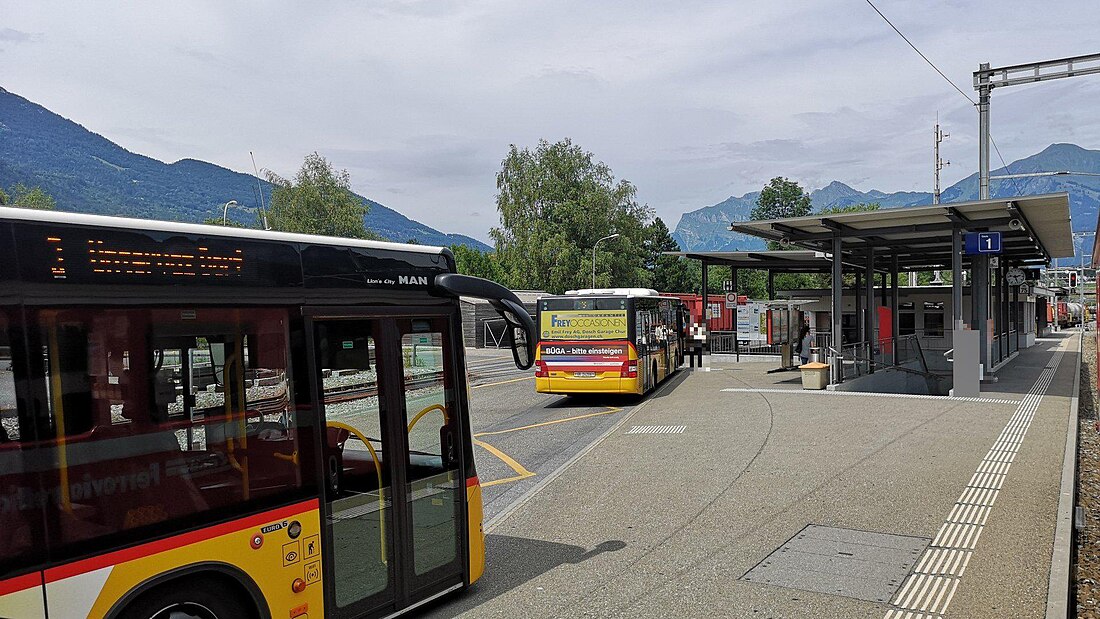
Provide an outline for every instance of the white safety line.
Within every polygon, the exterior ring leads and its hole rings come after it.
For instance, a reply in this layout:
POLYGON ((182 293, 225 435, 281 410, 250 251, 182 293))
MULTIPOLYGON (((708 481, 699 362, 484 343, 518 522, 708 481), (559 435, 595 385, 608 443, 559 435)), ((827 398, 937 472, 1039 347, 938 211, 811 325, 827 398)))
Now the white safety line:
POLYGON ((672 426, 670 425, 643 425, 641 426, 633 426, 624 434, 677 434, 684 433, 687 426, 683 425, 672 426))
POLYGON ((955 402, 970 402, 1000 404, 1018 404, 1021 400, 1009 399, 1002 399, 979 397, 962 397, 929 395, 881 393, 846 391, 810 390, 771 388, 724 388, 722 392, 760 393, 830 395, 860 397, 872 397, 920 399, 955 402))
MULTIPOLYGON (((1052 357, 1027 395, 1020 401, 1016 410, 962 492, 934 539, 893 599, 891 609, 886 612, 884 619, 941 619, 946 612, 986 524, 988 516, 1041 402, 1057 370, 1065 351, 1061 347, 1052 357)), ((949 398, 971 400, 976 398, 949 398)))

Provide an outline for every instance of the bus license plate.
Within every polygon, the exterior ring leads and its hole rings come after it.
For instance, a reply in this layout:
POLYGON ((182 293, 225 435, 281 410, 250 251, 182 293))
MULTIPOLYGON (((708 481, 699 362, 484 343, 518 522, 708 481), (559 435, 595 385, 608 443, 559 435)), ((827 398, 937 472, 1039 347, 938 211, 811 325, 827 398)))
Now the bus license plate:
POLYGON ((596 374, 595 372, 574 372, 573 375, 576 378, 595 378, 596 374))

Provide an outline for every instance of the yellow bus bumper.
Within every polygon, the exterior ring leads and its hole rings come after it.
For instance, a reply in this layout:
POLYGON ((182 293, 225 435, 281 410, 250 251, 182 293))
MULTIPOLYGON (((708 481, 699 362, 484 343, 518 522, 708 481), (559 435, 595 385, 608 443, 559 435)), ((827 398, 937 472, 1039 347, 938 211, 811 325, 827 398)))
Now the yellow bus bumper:
POLYGON ((563 372, 551 372, 550 377, 536 377, 536 389, 537 393, 560 394, 575 394, 598 393, 623 394, 642 394, 641 380, 637 378, 621 378, 617 372, 612 376, 606 376, 594 378, 574 378, 563 372))

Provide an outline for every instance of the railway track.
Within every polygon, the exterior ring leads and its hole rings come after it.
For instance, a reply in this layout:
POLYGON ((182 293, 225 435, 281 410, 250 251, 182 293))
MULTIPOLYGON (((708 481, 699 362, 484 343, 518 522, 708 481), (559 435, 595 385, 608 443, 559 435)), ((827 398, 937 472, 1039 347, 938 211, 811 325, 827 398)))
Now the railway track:
MULTIPOLYGON (((341 403, 379 395, 377 384, 372 382, 343 387, 338 390, 326 390, 323 400, 325 404, 341 403)), ((406 389, 412 390, 440 386, 444 384, 441 376, 432 376, 423 378, 418 378, 406 383, 406 389)))

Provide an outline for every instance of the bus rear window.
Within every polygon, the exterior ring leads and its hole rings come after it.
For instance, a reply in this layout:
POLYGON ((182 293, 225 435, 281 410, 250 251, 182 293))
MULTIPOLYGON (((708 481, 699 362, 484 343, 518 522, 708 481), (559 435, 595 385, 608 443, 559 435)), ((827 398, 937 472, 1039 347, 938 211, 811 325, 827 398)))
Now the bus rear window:
POLYGON ((558 298, 556 299, 545 299, 539 301, 539 310, 626 310, 626 298, 558 298))

